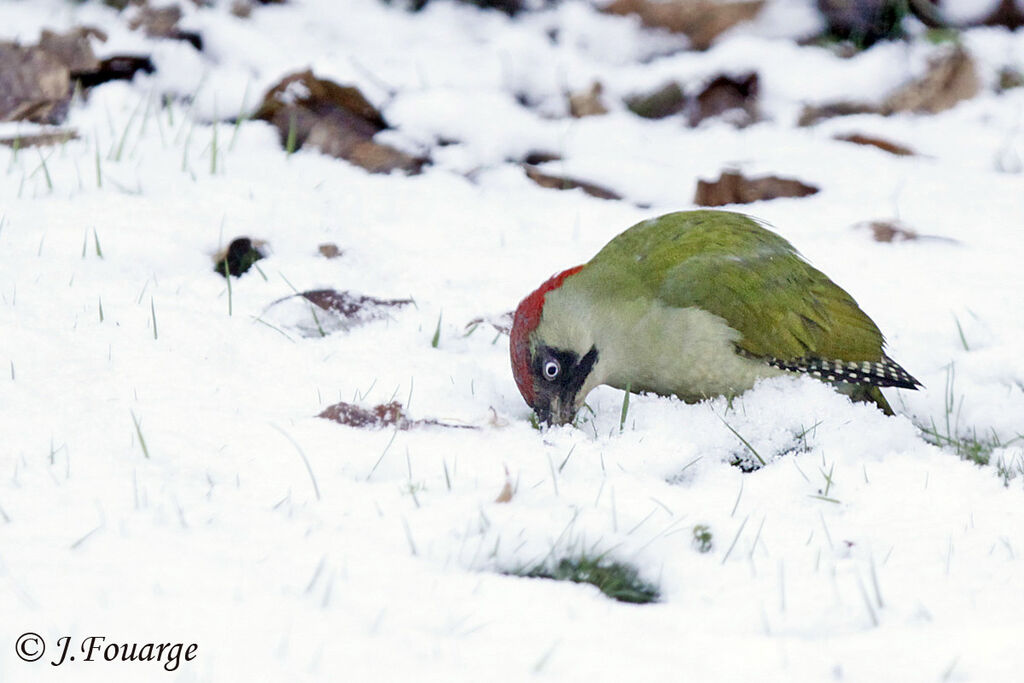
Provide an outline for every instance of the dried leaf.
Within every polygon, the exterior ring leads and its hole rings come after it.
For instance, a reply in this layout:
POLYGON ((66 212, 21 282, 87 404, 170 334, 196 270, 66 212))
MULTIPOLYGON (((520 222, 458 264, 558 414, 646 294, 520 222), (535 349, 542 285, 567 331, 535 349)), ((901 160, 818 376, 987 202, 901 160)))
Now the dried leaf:
POLYGON ((103 42, 107 39, 106 34, 98 29, 89 27, 76 27, 63 34, 59 34, 49 30, 43 30, 38 43, 39 47, 57 58, 67 66, 72 75, 83 72, 91 72, 99 70, 101 63, 94 53, 90 40, 93 36, 103 42))
POLYGON ((961 101, 974 97, 980 89, 980 82, 973 59, 960 45, 930 60, 926 74, 921 78, 906 84, 895 91, 880 105, 849 102, 839 102, 805 107, 798 121, 799 126, 808 126, 828 118, 856 114, 880 114, 886 116, 901 112, 936 113, 949 109, 961 101))
POLYGON ((713 0, 614 0, 603 11, 619 15, 637 15, 646 26, 666 29, 672 32, 685 34, 695 49, 706 50, 717 36, 738 23, 753 19, 759 12, 764 4, 763 0, 744 0, 733 2, 720 2, 713 0))
POLYGON ((506 479, 502 488, 498 496, 494 502, 497 503, 509 503, 512 499, 514 494, 514 490, 506 470, 506 479))
POLYGON ((201 51, 203 46, 201 35, 192 31, 184 31, 178 28, 178 24, 182 16, 182 9, 177 5, 170 5, 158 8, 144 5, 138 11, 129 23, 129 29, 134 30, 142 27, 147 37, 180 40, 191 43, 197 50, 201 51))
POLYGON ((436 426, 459 429, 476 429, 472 426, 447 423, 432 419, 413 420, 407 417, 401 404, 397 400, 367 408, 345 402, 339 402, 324 409, 317 417, 331 420, 340 424, 357 428, 369 428, 374 429, 389 428, 404 430, 419 426, 436 426))
POLYGON ((595 81, 588 90, 569 94, 569 103, 571 115, 576 118, 605 114, 609 111, 602 102, 601 97, 603 87, 600 82, 595 81))
POLYGON ((695 127, 706 119, 726 115, 731 122, 740 127, 748 126, 759 119, 758 102, 759 79, 757 73, 751 72, 736 78, 721 75, 712 80, 696 97, 694 102, 689 107, 689 125, 695 127))
POLYGON ((960 45, 956 48, 929 61, 927 73, 923 77, 900 88, 888 97, 882 107, 882 112, 886 114, 901 112, 937 113, 951 108, 961 101, 974 97, 980 89, 980 81, 972 58, 960 45))
POLYGON ((359 326, 391 317, 393 310, 413 303, 412 299, 384 299, 352 292, 328 289, 306 291, 277 299, 268 306, 265 314, 276 326, 294 329, 304 337, 320 338, 336 332, 347 332, 359 326))
POLYGON ((403 430, 409 429, 414 423, 407 418, 402 409, 402 405, 396 401, 380 404, 369 409, 345 402, 340 402, 332 405, 323 410, 318 416, 348 426, 359 428, 373 428, 377 429, 387 427, 403 430))
POLYGON ((878 242, 890 243, 894 241, 901 241, 916 240, 919 236, 917 232, 904 226, 898 222, 892 221, 871 221, 859 226, 868 228, 872 231, 873 239, 878 242))
POLYGON ((413 299, 380 299, 375 297, 330 289, 304 291, 297 296, 301 296, 320 308, 340 315, 347 318, 383 317, 381 308, 401 307, 413 303, 413 299))
POLYGON ((834 139, 859 145, 872 146, 897 156, 913 156, 917 154, 908 147, 879 138, 860 134, 848 134, 846 135, 835 135, 834 139))
POLYGON ((529 178, 542 187, 552 189, 564 190, 575 189, 581 189, 587 194, 598 198, 615 200, 622 199, 621 195, 605 188, 587 181, 544 173, 534 166, 523 164, 524 171, 529 178))
POLYGON ((283 146, 293 137, 296 150, 307 145, 331 156, 344 159, 360 166, 371 172, 389 172, 398 168, 410 173, 418 173, 427 160, 423 158, 413 157, 392 147, 374 142, 373 137, 388 126, 378 110, 369 103, 358 89, 315 77, 311 70, 288 75, 266 93, 255 117, 269 122, 277 127, 283 146))
POLYGON ((22 120, 47 124, 59 124, 66 117, 71 97, 70 69, 58 57, 37 46, 23 47, 14 43, 0 43, 0 121, 15 121, 22 120))
POLYGON ((985 18, 982 24, 988 26, 1001 26, 1013 31, 1024 25, 1024 9, 1012 0, 1001 0, 999 4, 988 17, 985 18))
POLYGON ((251 16, 253 9, 253 5, 251 0, 233 0, 229 10, 232 15, 239 18, 246 19, 251 16))
POLYGON ((897 220, 875 220, 855 224, 854 229, 867 229, 871 231, 873 239, 878 242, 887 243, 917 240, 939 241, 956 243, 956 240, 947 237, 928 235, 922 235, 916 231, 897 220))
POLYGON ((142 28, 148 37, 171 37, 177 29, 177 24, 183 15, 180 7, 176 5, 170 5, 158 8, 145 5, 138 9, 134 17, 130 20, 128 25, 131 30, 142 28))
POLYGON ((785 197, 802 197, 818 193, 818 188, 803 183, 797 180, 771 176, 749 179, 734 171, 722 172, 719 179, 715 181, 699 180, 694 201, 699 206, 721 206, 729 204, 739 204, 785 197))
POLYGON ((883 113, 878 106, 861 103, 849 102, 837 102, 821 105, 805 105, 796 125, 803 127, 814 125, 823 120, 835 117, 863 114, 878 114, 883 113))

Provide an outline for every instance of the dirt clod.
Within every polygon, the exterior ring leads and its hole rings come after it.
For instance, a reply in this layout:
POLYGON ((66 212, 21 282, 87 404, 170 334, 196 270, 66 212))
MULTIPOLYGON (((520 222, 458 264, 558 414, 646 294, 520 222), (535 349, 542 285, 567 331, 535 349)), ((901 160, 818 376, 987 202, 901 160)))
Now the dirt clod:
POLYGON ((215 256, 215 272, 226 278, 228 274, 238 277, 246 272, 259 260, 263 259, 265 255, 261 250, 262 242, 253 240, 247 237, 240 237, 233 240, 226 249, 215 256))

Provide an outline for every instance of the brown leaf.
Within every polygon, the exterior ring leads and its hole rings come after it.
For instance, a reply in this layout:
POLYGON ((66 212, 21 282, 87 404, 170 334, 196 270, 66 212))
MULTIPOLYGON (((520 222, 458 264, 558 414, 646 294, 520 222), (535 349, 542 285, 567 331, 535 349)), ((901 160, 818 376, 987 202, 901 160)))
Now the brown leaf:
POLYGON ((39 47, 57 58, 66 65, 73 76, 78 73, 96 71, 100 68, 101 62, 95 55, 91 45, 90 38, 95 37, 103 42, 107 39, 106 34, 98 29, 87 27, 75 27, 65 33, 60 34, 47 30, 43 30, 38 43, 39 47))
POLYGON ((352 292, 329 289, 307 291, 283 297, 272 302, 268 307, 289 320, 286 324, 295 328, 304 336, 323 337, 335 332, 346 332, 365 324, 390 318, 393 310, 413 303, 413 299, 384 299, 352 292))
POLYGON ((301 296, 320 308, 324 310, 336 313, 346 318, 367 317, 380 317, 384 315, 380 308, 400 307, 413 303, 413 299, 380 299, 375 297, 330 289, 304 291, 297 296, 301 296))
POLYGON ((930 235, 922 235, 916 231, 897 220, 874 220, 855 224, 854 229, 869 229, 872 233, 872 238, 878 242, 887 243, 918 240, 939 241, 956 243, 956 240, 947 237, 930 235))
POLYGON ((961 101, 974 97, 980 89, 980 82, 973 60, 963 47, 958 45, 952 50, 929 61, 927 73, 923 77, 900 88, 889 96, 882 106, 882 112, 888 114, 900 112, 937 113, 951 108, 961 101))
POLYGON ((498 496, 494 502, 497 503, 509 503, 512 499, 514 494, 514 490, 506 470, 506 479, 502 488, 498 496))
POLYGON ((917 154, 913 150, 902 145, 879 138, 858 134, 849 134, 845 135, 835 135, 834 139, 859 145, 872 146, 897 156, 912 156, 917 154))
POLYGON ((757 73, 751 72, 737 78, 721 75, 712 80, 696 97, 694 102, 689 108, 689 125, 695 127, 708 118, 721 116, 726 113, 731 121, 742 128, 759 120, 758 101, 759 79, 757 73))
POLYGON ((359 428, 378 428, 391 427, 402 430, 408 430, 414 423, 405 416, 401 404, 396 401, 378 405, 368 409, 351 403, 341 402, 332 405, 323 410, 318 416, 348 426, 359 428))
POLYGON ((615 200, 622 199, 621 195, 598 185, 585 181, 568 177, 551 175, 543 172, 534 166, 523 164, 524 171, 529 178, 542 187, 552 189, 564 190, 573 189, 581 189, 587 194, 598 198, 615 200))
POLYGON ((609 111, 602 102, 601 97, 603 87, 600 82, 595 81, 588 90, 569 94, 569 103, 571 115, 576 118, 605 114, 609 111))
POLYGON ((179 5, 170 5, 162 7, 152 7, 147 4, 141 7, 129 23, 129 29, 135 30, 141 27, 148 37, 181 40, 191 43, 198 50, 202 50, 203 45, 201 36, 197 33, 190 31, 184 31, 178 28, 178 23, 182 17, 182 11, 179 5))
POLYGON ((251 0, 233 0, 229 10, 232 15, 239 18, 246 19, 251 16, 253 9, 253 5, 251 0))
POLYGON ((165 38, 172 37, 177 30, 177 25, 182 16, 182 9, 175 4, 157 8, 146 5, 139 8, 137 12, 128 25, 131 30, 142 28, 148 37, 161 37, 165 38))
POLYGON ((811 126, 829 118, 861 114, 878 114, 883 113, 879 106, 853 102, 835 102, 822 105, 806 105, 803 110, 798 120, 797 125, 802 127, 811 126))
POLYGON ((397 401, 390 402, 366 408, 348 402, 339 402, 324 409, 317 417, 331 420, 340 424, 357 428, 393 428, 399 430, 407 430, 413 427, 422 426, 436 426, 460 429, 477 429, 472 426, 446 423, 433 419, 412 420, 404 413, 403 406, 397 401))
POLYGON ((1012 31, 1024 26, 1024 10, 1013 0, 1001 0, 999 4, 987 18, 983 21, 983 25, 990 26, 1002 26, 1007 28, 1012 31))
POLYGON ((798 126, 809 126, 831 117, 865 113, 872 114, 890 115, 902 112, 925 113, 936 113, 949 109, 961 101, 974 97, 980 89, 980 82, 973 59, 960 45, 930 60, 926 74, 920 78, 904 85, 889 95, 881 105, 874 105, 851 102, 839 102, 822 105, 806 105, 798 121, 798 126))
POLYGON ((71 97, 70 69, 59 58, 39 47, 23 47, 14 43, 0 42, 0 121, 16 121, 21 120, 47 124, 59 124, 66 117, 71 97))
POLYGON ((388 127, 381 113, 369 103, 358 89, 315 77, 311 70, 290 74, 268 91, 254 117, 272 123, 278 130, 283 146, 293 134, 296 150, 307 145, 331 156, 344 159, 375 173, 384 173, 398 169, 417 174, 428 159, 413 157, 394 148, 373 141, 375 134, 388 127))
POLYGON ((749 179, 734 171, 725 171, 717 181, 699 180, 694 201, 699 206, 721 206, 729 204, 739 204, 785 197, 801 197, 818 193, 818 188, 803 183, 797 180, 771 176, 749 179))
POLYGON ((706 50, 717 36, 738 23, 752 19, 757 15, 764 4, 763 0, 743 0, 735 2, 720 2, 713 0, 615 0, 604 8, 605 12, 620 15, 638 15, 646 26, 666 29, 672 32, 686 34, 695 50, 706 50))
POLYGON ((915 240, 919 238, 918 232, 910 229, 895 221, 882 221, 878 220, 860 224, 858 227, 866 228, 872 231, 873 239, 878 242, 890 243, 894 241, 902 241, 915 240))

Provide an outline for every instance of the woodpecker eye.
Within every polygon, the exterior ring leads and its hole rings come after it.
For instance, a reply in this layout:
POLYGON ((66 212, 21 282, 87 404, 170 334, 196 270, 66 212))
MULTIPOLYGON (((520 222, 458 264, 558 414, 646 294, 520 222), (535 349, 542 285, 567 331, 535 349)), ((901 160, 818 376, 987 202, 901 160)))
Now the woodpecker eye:
POLYGON ((548 359, 543 366, 543 372, 544 376, 547 380, 551 381, 557 378, 561 369, 559 362, 555 359, 548 359))

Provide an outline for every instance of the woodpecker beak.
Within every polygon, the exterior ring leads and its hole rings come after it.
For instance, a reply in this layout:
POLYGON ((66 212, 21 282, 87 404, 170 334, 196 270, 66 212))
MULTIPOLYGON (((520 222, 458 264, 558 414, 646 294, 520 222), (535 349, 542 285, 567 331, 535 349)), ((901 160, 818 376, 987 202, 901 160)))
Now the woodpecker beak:
POLYGON ((561 396, 556 395, 550 397, 549 401, 540 403, 534 407, 534 411, 537 417, 539 423, 550 426, 558 426, 566 424, 570 424, 574 421, 577 410, 573 396, 570 400, 563 400, 561 396))
MULTIPOLYGON (((561 363, 562 372, 554 380, 535 379, 534 401, 532 406, 540 424, 555 426, 573 423, 578 412, 587 394, 600 380, 592 375, 598 356, 597 348, 592 346, 590 350, 580 358, 573 352, 556 352, 561 363)), ((541 371, 539 364, 535 372, 535 377, 539 377, 541 371)), ((553 351, 546 349, 549 356, 553 351)))

